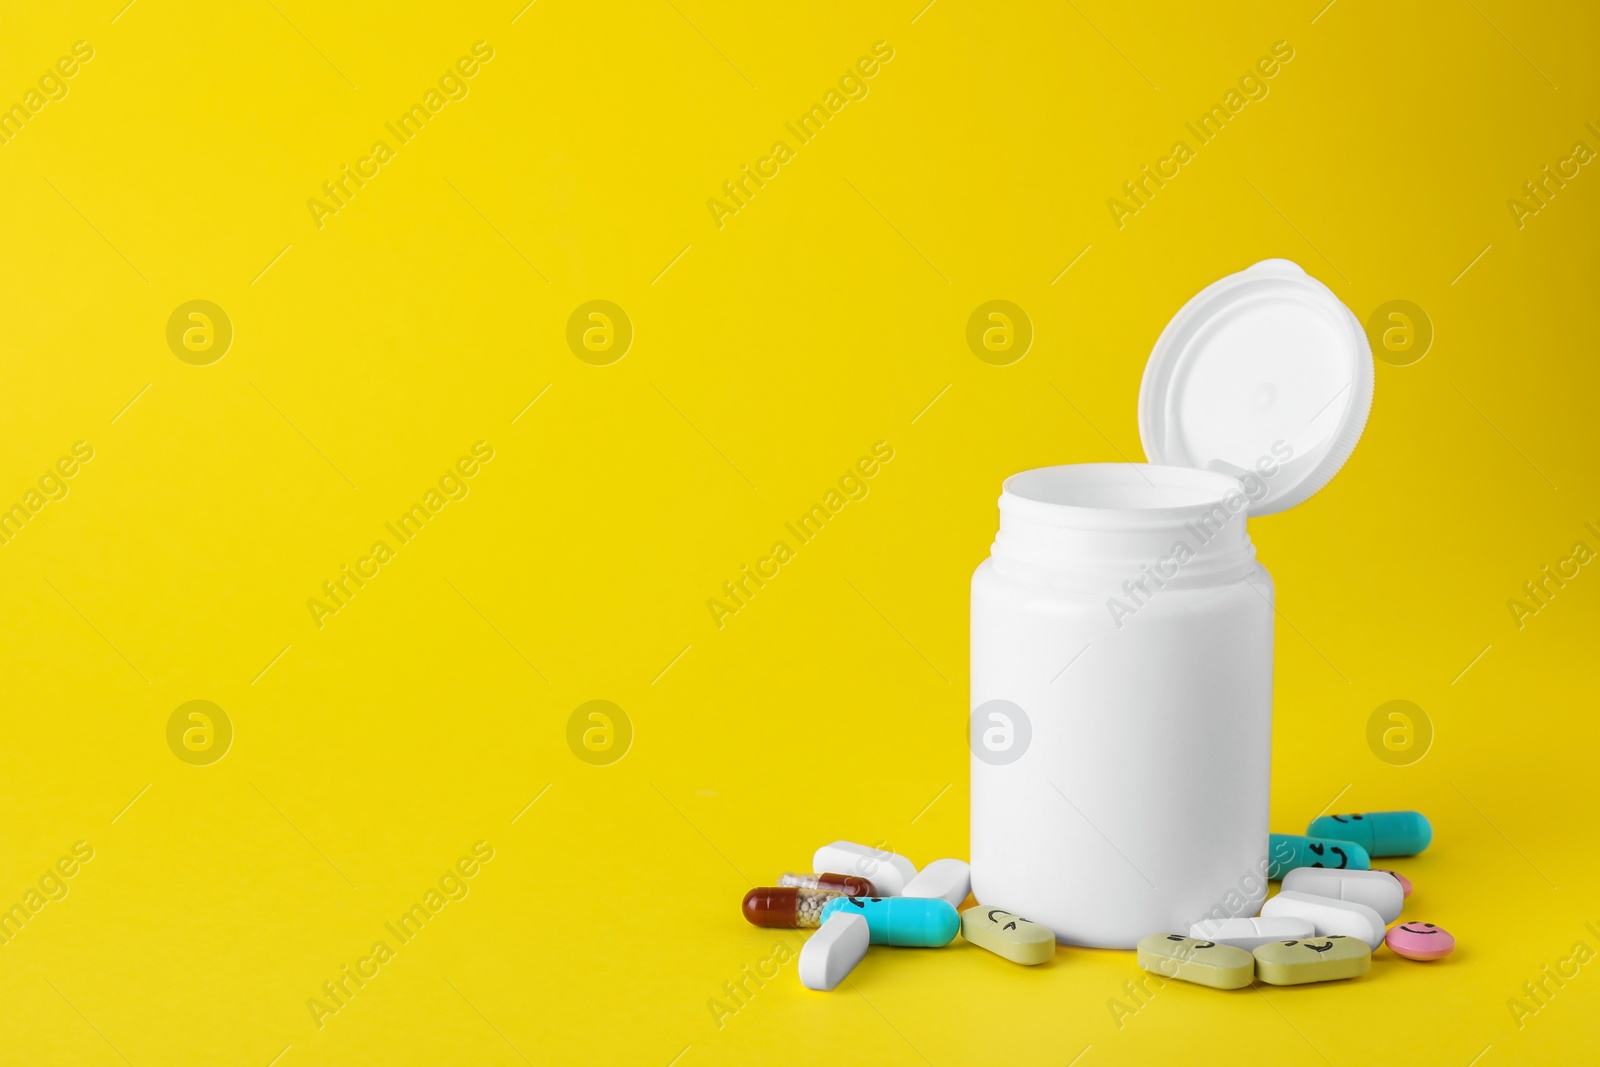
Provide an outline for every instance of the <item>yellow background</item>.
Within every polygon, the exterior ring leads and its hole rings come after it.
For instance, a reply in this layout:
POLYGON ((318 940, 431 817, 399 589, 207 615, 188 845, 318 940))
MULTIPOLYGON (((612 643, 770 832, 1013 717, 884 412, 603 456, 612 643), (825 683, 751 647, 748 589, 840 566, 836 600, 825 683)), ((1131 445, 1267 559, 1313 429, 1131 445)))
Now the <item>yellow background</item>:
POLYGON ((1593 790, 1599 577, 1590 564, 1519 631, 1506 602, 1600 523, 1593 399, 1597 184, 1591 163, 1520 229, 1506 202, 1581 139, 1597 150, 1596 15, 1582 5, 1309 3, 1212 5, 838 3, 776 12, 748 3, 326 5, 102 0, 0 14, 0 103, 18 100, 80 39, 95 56, 0 152, 0 503, 18 502, 79 439, 96 454, 0 553, 6 632, 0 903, 16 903, 77 840, 96 854, 0 952, 0 1061, 32 1064, 637 1063, 659 1067, 776 1062, 1136 1064, 1157 1059, 1523 1064, 1588 1061, 1600 1031, 1600 964, 1588 964, 1519 1029, 1506 1002, 1600 928, 1593 790), (1270 255, 1296 259, 1365 318, 1385 300, 1416 302, 1437 331, 1430 353, 1411 367, 1379 366, 1371 423, 1352 461, 1324 493, 1251 531, 1279 589, 1273 827, 1296 832, 1319 810, 1418 808, 1436 825, 1407 915, 1449 926, 1462 945, 1449 962, 1420 966, 1380 953, 1368 978, 1328 987, 1222 993, 1173 982, 1119 1026, 1109 1002, 1140 974, 1128 953, 1069 950, 1028 971, 959 942, 944 952, 876 950, 835 994, 803 991, 792 963, 720 1021, 709 1004, 788 936, 744 925, 737 900, 836 838, 887 842, 919 862, 967 852, 967 581, 993 534, 1001 478, 1028 466, 1141 457, 1134 408, 1144 358, 1166 320, 1203 285, 1270 255), (880 439, 896 454, 836 520, 719 630, 705 605, 880 439), (1281 40, 1295 52, 1255 101, 1120 230, 1105 204, 1281 40), (469 886, 320 1030, 306 1005, 480 839, 496 850, 469 886), (495 458, 321 630, 305 606, 480 439, 495 458), (495 58, 322 229, 305 205, 481 39, 495 58), (988 366, 964 342, 970 311, 996 297, 1024 307, 1037 335, 1020 363, 988 366), (624 307, 636 336, 621 362, 591 367, 566 346, 567 316, 591 298, 624 307), (1420 762, 1390 767, 1366 747, 1368 715, 1396 697, 1424 708, 1436 738, 1420 762), (567 717, 592 698, 622 706, 636 734, 621 762, 590 767, 567 748, 567 717), (237 734, 221 762, 191 767, 167 748, 167 718, 193 698, 223 707, 237 734), (236 337, 220 362, 192 367, 166 346, 168 316, 192 298, 225 308, 236 337), (880 40, 895 54, 810 145, 784 131, 880 40), (719 230, 705 202, 782 138, 796 158, 719 230))

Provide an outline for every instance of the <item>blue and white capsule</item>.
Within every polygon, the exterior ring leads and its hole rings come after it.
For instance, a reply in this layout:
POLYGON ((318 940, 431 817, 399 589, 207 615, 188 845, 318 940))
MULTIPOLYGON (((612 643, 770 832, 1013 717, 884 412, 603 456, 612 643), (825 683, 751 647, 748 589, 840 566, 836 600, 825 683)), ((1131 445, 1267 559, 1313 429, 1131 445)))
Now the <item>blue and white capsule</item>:
POLYGON ((840 897, 830 901, 822 909, 821 919, 825 923, 830 915, 841 911, 861 915, 867 920, 871 944, 907 947, 941 947, 951 943, 960 927, 960 918, 956 908, 942 898, 882 897, 853 897, 840 897))
POLYGON ((1416 855, 1428 847, 1433 837, 1431 825, 1425 816, 1416 811, 1384 811, 1368 813, 1320 816, 1311 822, 1307 834, 1349 840, 1361 845, 1372 856, 1380 857, 1416 855))
POLYGON ((1280 880, 1288 870, 1300 867, 1365 870, 1371 869, 1369 854, 1363 846, 1353 841, 1273 833, 1269 835, 1268 878, 1280 880))

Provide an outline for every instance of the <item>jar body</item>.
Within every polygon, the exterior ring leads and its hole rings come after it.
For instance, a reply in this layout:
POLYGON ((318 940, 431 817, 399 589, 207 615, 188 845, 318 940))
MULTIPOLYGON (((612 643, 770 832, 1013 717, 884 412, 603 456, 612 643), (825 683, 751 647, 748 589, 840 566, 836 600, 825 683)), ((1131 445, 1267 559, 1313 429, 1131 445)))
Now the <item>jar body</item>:
MULTIPOLYGON (((1074 544, 1064 567, 1003 553, 1006 498, 1002 497, 1002 538, 973 576, 971 634, 971 872, 975 898, 1049 926, 1063 943, 1129 949, 1149 933, 1184 933, 1199 918, 1255 914, 1266 897, 1274 597, 1270 576, 1255 560, 1238 515, 1238 545, 1226 566, 1174 566, 1152 554, 1150 567, 1129 568, 1137 553, 1097 562, 1097 543, 1121 544, 1117 530, 1099 530, 1092 544, 1074 544), (984 739, 990 729, 997 748, 1008 740, 1024 751, 988 751, 984 739)), ((1196 540, 1174 522, 1173 539, 1196 540)))

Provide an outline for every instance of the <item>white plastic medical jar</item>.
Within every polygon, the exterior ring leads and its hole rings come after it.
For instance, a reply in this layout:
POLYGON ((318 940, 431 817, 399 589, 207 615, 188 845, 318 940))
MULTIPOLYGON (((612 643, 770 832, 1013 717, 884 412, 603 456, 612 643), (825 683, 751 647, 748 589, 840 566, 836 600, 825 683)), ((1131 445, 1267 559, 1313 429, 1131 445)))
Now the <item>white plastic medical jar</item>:
POLYGON ((1359 320, 1331 289, 1288 260, 1270 258, 1209 284, 1183 305, 1162 331, 1145 366, 1137 405, 1141 443, 1152 462, 1048 467, 1019 473, 1004 482, 999 534, 972 581, 970 718, 972 889, 979 902, 1047 924, 1067 944, 1129 948, 1151 933, 1185 934, 1198 918, 1256 915, 1266 894, 1274 591, 1246 532, 1246 519, 1297 507, 1328 484, 1352 455, 1371 409, 1375 378, 1371 350, 1359 320))
POLYGON ((974 897, 1048 925, 1064 943, 1128 949, 1151 932, 1187 933, 1190 923, 1213 914, 1255 915, 1266 896, 1274 593, 1245 530, 1249 501, 1239 479, 1190 468, 1126 463, 1048 467, 1016 474, 1003 483, 998 536, 973 576, 971 632, 971 868, 974 897))

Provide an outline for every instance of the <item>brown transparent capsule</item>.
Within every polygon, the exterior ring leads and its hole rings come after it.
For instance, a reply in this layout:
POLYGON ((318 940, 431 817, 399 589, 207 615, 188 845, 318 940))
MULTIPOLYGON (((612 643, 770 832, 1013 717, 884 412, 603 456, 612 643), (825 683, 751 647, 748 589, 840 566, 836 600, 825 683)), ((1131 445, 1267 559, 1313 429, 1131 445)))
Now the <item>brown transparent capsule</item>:
POLYGON ((815 928, 819 926, 822 907, 831 900, 845 895, 825 890, 794 887, 759 887, 749 891, 744 897, 742 907, 744 917, 753 925, 764 927, 815 928))
POLYGON ((793 887, 841 892, 851 896, 874 897, 879 895, 871 881, 865 878, 834 873, 786 873, 780 879, 778 885, 782 887, 793 887))

